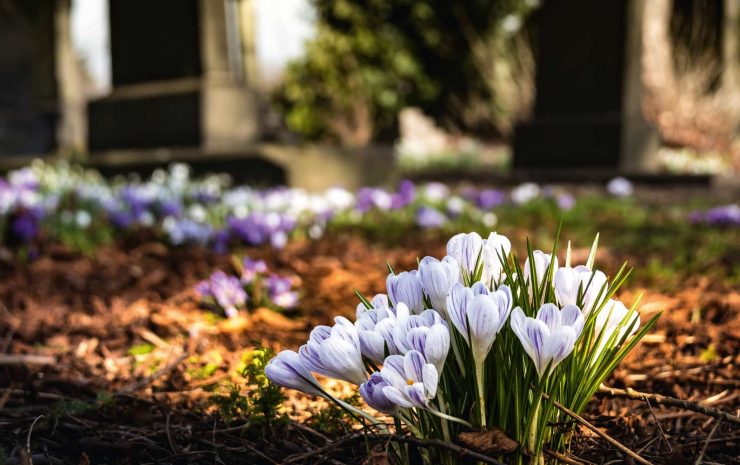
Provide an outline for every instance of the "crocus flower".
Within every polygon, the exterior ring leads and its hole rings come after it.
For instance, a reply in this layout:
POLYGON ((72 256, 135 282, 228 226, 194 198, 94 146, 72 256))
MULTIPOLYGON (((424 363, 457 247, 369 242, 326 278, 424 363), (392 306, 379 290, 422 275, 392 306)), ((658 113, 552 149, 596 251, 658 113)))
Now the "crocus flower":
POLYGON ((400 302, 404 302, 413 313, 419 313, 424 309, 422 284, 417 275, 418 271, 414 270, 410 272, 402 272, 397 275, 391 273, 387 276, 386 283, 388 296, 395 307, 400 302))
POLYGON ((426 257, 421 260, 419 264, 419 271, 417 275, 423 287, 424 292, 428 297, 433 308, 444 315, 447 313, 447 297, 452 287, 459 281, 460 269, 460 265, 452 256, 447 256, 441 261, 433 257, 426 257))
POLYGON ((212 297, 216 302, 224 311, 227 317, 233 317, 238 313, 237 308, 244 305, 247 301, 248 297, 238 278, 226 275, 227 274, 220 270, 213 273, 209 279, 200 283, 196 287, 196 291, 205 297, 212 297))
POLYGON ((361 396, 369 406, 379 411, 393 415, 398 411, 398 405, 389 399, 384 392, 384 388, 391 385, 383 378, 380 372, 376 372, 371 375, 370 379, 360 386, 359 391, 361 396))
POLYGON ((449 319, 471 348, 476 363, 480 364, 484 361, 498 334, 507 320, 512 307, 512 297, 510 289, 504 285, 500 286, 495 292, 490 292, 480 281, 472 288, 466 288, 461 283, 456 284, 448 298, 449 319))
POLYGON ((292 280, 288 277, 284 277, 276 275, 270 275, 266 281, 266 285, 270 299, 276 306, 284 308, 292 308, 298 303, 298 296, 297 292, 291 291, 292 285, 292 280))
POLYGON ((395 346, 388 343, 385 336, 389 334, 388 332, 382 333, 378 327, 378 323, 388 318, 395 319, 395 314, 387 306, 378 308, 366 309, 357 319, 355 325, 357 329, 360 345, 362 355, 378 363, 382 362, 386 355, 386 351, 393 354, 395 351, 395 346))
POLYGON ((484 242, 478 233, 473 232, 468 234, 462 233, 453 236, 448 242, 446 247, 448 255, 454 258, 462 268, 465 271, 469 274, 475 273, 475 268, 483 247, 484 242))
POLYGON ((268 270, 267 266, 264 260, 254 260, 248 257, 245 257, 242 262, 242 272, 241 277, 242 281, 246 284, 253 282, 256 277, 261 274, 266 274, 268 270))
POLYGON ((622 198, 631 196, 633 194, 634 188, 630 181, 623 177, 616 177, 610 181, 607 185, 607 191, 613 196, 622 198))
POLYGON ((454 218, 458 217, 463 211, 465 207, 465 201, 461 198, 457 196, 453 196, 448 199, 446 206, 447 213, 449 217, 454 218))
POLYGON ((363 302, 359 303, 356 308, 356 319, 359 320, 362 315, 370 310, 377 309, 390 306, 387 294, 376 294, 370 302, 371 307, 367 308, 363 302))
POLYGON ((482 249, 483 271, 483 281, 489 284, 491 280, 498 282, 503 271, 503 266, 501 261, 506 259, 511 250, 511 242, 506 236, 491 232, 482 249))
MULTIPOLYGON (((538 250, 534 250, 532 254, 534 261, 534 269, 536 274, 537 282, 536 284, 538 288, 541 287, 548 268, 552 261, 553 275, 557 272, 558 266, 558 261, 556 257, 538 250)), ((525 281, 529 283, 531 293, 531 288, 532 280, 530 279, 531 270, 529 258, 527 258, 523 271, 525 281)))
POLYGON ((561 306, 568 305, 578 305, 578 296, 582 293, 581 307, 586 314, 593 310, 596 300, 600 293, 603 295, 602 289, 607 283, 607 279, 604 273, 598 270, 594 271, 583 265, 574 268, 568 267, 559 268, 554 275, 554 284, 555 294, 558 302, 561 306))
POLYGON ((556 196, 556 202, 559 208, 564 211, 569 211, 575 207, 576 201, 575 197, 571 194, 567 193, 563 193, 556 196))
POLYGON ((429 182, 424 188, 424 196, 430 200, 435 202, 440 201, 449 196, 450 191, 449 187, 442 183, 438 182, 429 182))
MULTIPOLYGON (((609 299, 596 317, 595 326, 595 333, 597 337, 600 337, 599 346, 595 349, 597 353, 601 353, 605 348, 607 343, 619 326, 625 319, 628 315, 630 311, 621 301, 613 299, 609 299)), ((628 330, 631 337, 638 329, 640 325, 640 313, 634 312, 630 320, 625 322, 621 327, 614 343, 617 343, 626 335, 628 330)))
POLYGON ((319 383, 311 373, 304 365, 301 360, 299 354, 291 350, 283 350, 265 366, 265 375, 271 381, 281 386, 297 390, 311 395, 324 396, 317 387, 319 383))
POLYGON ((504 194, 502 191, 494 189, 484 189, 478 193, 476 203, 479 208, 483 210, 489 210, 503 203, 505 198, 504 194))
POLYGON ((551 371, 573 351, 576 341, 580 335, 584 325, 584 317, 579 308, 574 305, 567 305, 561 310, 551 303, 546 303, 539 310, 536 318, 526 317, 522 309, 518 307, 514 309, 511 315, 511 327, 534 364, 540 378, 547 374, 546 370, 549 366, 551 371))
POLYGON ((298 350, 301 360, 306 367, 315 372, 323 375, 344 380, 359 385, 365 382, 367 378, 363 365, 359 338, 356 327, 344 317, 336 317, 334 327, 318 326, 311 331, 309 341, 298 350))
POLYGON ((391 209, 400 209, 413 202, 416 196, 416 190, 413 182, 409 180, 402 180, 399 186, 398 192, 392 195, 391 204, 392 204, 391 209))
POLYGON ((416 212, 415 221, 418 226, 425 229, 432 229, 441 227, 446 223, 447 217, 441 212, 433 207, 425 206, 421 206, 416 212))
POLYGON ((441 322, 437 322, 429 326, 420 326, 412 328, 407 331, 407 344, 415 350, 421 353, 429 363, 433 364, 438 372, 442 372, 450 346, 450 334, 447 325, 441 322))
POLYGON ((513 202, 519 205, 527 203, 533 200, 539 196, 541 191, 540 187, 536 184, 532 183, 525 183, 518 186, 511 191, 511 198, 513 202))
POLYGON ((735 226, 740 225, 740 206, 733 204, 721 206, 710 209, 704 216, 704 220, 707 224, 715 226, 735 226))
POLYGON ((414 407, 427 408, 429 400, 435 397, 438 383, 439 375, 433 364, 427 362, 419 351, 411 350, 405 356, 393 355, 387 357, 380 372, 383 379, 388 385, 383 388, 383 392, 390 401, 403 408, 410 408, 414 407))

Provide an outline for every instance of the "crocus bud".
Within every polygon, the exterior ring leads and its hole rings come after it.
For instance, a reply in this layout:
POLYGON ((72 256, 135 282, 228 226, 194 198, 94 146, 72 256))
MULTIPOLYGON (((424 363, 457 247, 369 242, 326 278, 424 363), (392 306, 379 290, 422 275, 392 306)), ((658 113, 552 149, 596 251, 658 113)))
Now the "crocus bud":
POLYGON ((576 341, 580 335, 584 325, 584 317, 580 310, 575 305, 569 305, 560 310, 554 304, 548 303, 540 307, 536 318, 526 317, 522 309, 518 307, 513 310, 511 317, 511 327, 534 364, 539 377, 541 378, 547 374, 546 369, 550 366, 550 372, 573 351, 576 341))
POLYGON ((596 353, 600 353, 607 347, 607 343, 621 323, 622 326, 611 346, 618 344, 625 335, 631 336, 638 330, 641 322, 639 313, 635 312, 629 317, 629 321, 626 320, 630 311, 620 300, 609 299, 596 317, 595 326, 595 336, 600 338, 596 353))
POLYGON ((298 354, 291 350, 283 350, 265 366, 265 374, 267 378, 278 385, 303 392, 312 395, 323 396, 318 387, 319 383, 310 372, 302 363, 298 354))
POLYGON ((370 302, 371 308, 369 309, 362 302, 357 305, 356 310, 356 319, 358 319, 365 313, 370 310, 374 309, 385 308, 389 307, 389 302, 388 298, 386 294, 376 294, 370 302))
POLYGON ((498 283, 503 272, 503 267, 501 261, 506 259, 511 250, 511 242, 506 236, 500 235, 494 232, 491 232, 482 249, 483 271, 483 281, 489 283, 493 280, 498 283))
POLYGON ((393 415, 397 412, 399 407, 387 397, 383 391, 385 387, 390 386, 388 382, 384 379, 380 372, 374 372, 369 380, 362 384, 359 389, 361 396, 369 406, 379 411, 393 415))
POLYGON ((600 293, 603 299, 604 293, 601 289, 606 285, 607 279, 603 272, 597 270, 593 271, 585 266, 578 266, 574 268, 566 267, 558 269, 554 276, 554 283, 555 293, 557 300, 560 305, 577 305, 579 292, 582 293, 581 307, 586 315, 591 312, 596 302, 596 300, 600 293))
POLYGON ((507 320, 512 307, 512 297, 509 288, 502 285, 496 292, 488 293, 485 287, 476 286, 476 291, 457 285, 450 296, 450 320, 466 341, 470 347, 476 362, 481 363, 485 360, 497 335, 507 320))
POLYGON ((445 315, 447 311, 446 300, 451 288, 459 281, 460 269, 458 262, 452 257, 447 256, 441 261, 431 257, 426 257, 420 261, 418 277, 434 309, 445 315))
POLYGON ((419 313, 424 310, 423 295, 422 285, 417 276, 418 272, 415 270, 411 272, 403 272, 397 275, 389 274, 386 280, 387 289, 389 298, 395 307, 402 302, 406 304, 412 313, 419 313))
MULTIPOLYGON (((552 260, 553 276, 558 268, 558 261, 556 257, 538 250, 534 250, 532 254, 534 261, 534 268, 536 275, 536 284, 538 288, 541 286, 546 275, 547 270, 552 260)), ((525 281, 529 283, 531 293, 532 280, 531 277, 531 270, 529 258, 526 259, 523 273, 525 281)))
POLYGON ((468 234, 462 233, 454 236, 447 242, 447 254, 456 260, 463 270, 470 274, 475 273, 475 267, 481 253, 483 245, 483 240, 478 233, 473 232, 468 234))
POLYGON ((442 372, 450 346, 450 336, 448 327, 444 324, 440 323, 436 323, 428 327, 424 326, 410 329, 407 334, 407 340, 410 347, 414 350, 418 351, 423 354, 426 360, 434 365, 438 372, 442 372))
POLYGON ((331 328, 324 326, 317 326, 311 333, 308 342, 299 349, 299 354, 302 362, 306 367, 315 372, 323 375, 340 379, 359 385, 366 381, 367 377, 362 360, 359 338, 356 328, 345 319, 338 317, 336 325, 331 328))

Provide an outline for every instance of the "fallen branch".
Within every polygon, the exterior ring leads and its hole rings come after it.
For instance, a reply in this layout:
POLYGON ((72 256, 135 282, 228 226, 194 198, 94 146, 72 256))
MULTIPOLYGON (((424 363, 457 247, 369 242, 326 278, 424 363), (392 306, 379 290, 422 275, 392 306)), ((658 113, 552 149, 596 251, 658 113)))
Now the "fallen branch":
MULTIPOLYGON (((582 417, 556 401, 552 400, 554 406, 586 427, 608 442, 615 447, 634 459, 638 462, 644 465, 652 465, 651 463, 604 432, 600 430, 582 417)), ((546 394, 542 392, 542 397, 547 400, 551 398, 546 394)))
POLYGON ((28 354, 0 354, 0 365, 53 365, 57 363, 57 359, 52 356, 28 354))
POLYGON ((339 439, 325 446, 306 453, 293 455, 285 459, 282 463, 286 465, 292 463, 302 462, 309 458, 324 454, 345 444, 359 440, 364 440, 372 442, 394 442, 410 444, 424 448, 433 448, 444 449, 454 453, 462 457, 467 457, 485 463, 496 465, 503 465, 503 463, 491 457, 452 443, 437 439, 422 439, 411 436, 399 435, 372 435, 364 433, 354 433, 339 439))
POLYGON ((547 455, 561 462, 565 463, 569 465, 586 465, 585 462, 580 461, 575 458, 567 456, 550 449, 545 448, 544 451, 545 455, 547 455))
POLYGON ((603 394, 613 397, 623 397, 637 400, 648 401, 654 404, 661 405, 689 410, 729 422, 729 423, 740 424, 740 417, 731 414, 720 410, 704 406, 699 403, 665 396, 658 394, 648 393, 637 391, 631 388, 621 389, 601 386, 597 392, 603 394))

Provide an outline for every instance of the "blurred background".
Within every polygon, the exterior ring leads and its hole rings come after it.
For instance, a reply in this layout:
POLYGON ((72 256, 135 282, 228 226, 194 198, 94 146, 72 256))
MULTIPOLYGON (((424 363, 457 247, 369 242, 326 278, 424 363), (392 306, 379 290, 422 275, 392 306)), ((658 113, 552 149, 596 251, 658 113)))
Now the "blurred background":
MULTIPOLYGON (((304 344, 312 327, 329 323, 337 315, 354 317, 358 292, 369 297, 386 290, 387 271, 416 269, 420 256, 444 257, 448 238, 463 231, 507 236, 521 259, 528 247, 557 251, 561 265, 588 263, 595 237, 600 245, 596 266, 611 278, 634 266, 629 282, 615 298, 639 306, 643 324, 662 311, 658 324, 607 381, 609 385, 675 397, 737 415, 740 409, 740 132, 740 0, 0 0, 0 426, 0 463, 255 463, 297 463, 312 449, 318 462, 352 447, 339 463, 383 463, 383 455, 341 440, 331 452, 324 443, 349 431, 338 410, 293 392, 287 400, 261 374, 272 352, 304 344)), ((738 427, 731 422, 623 398, 591 402, 585 414, 594 424, 655 463, 739 463, 738 427)), ((622 463, 617 451, 585 434, 576 434, 572 453, 591 463, 622 463)), ((354 387, 326 383, 326 389, 350 402, 354 387)))
POLYGON ((338 184, 354 187, 407 177, 474 177, 496 181, 607 180, 620 173, 638 180, 734 177, 740 167, 740 3, 736 0, 629 0, 603 3, 586 0, 469 0, 457 2, 433 0, 0 0, 0 165, 5 168, 22 166, 34 157, 67 158, 110 172, 151 169, 176 160, 231 173, 240 180, 290 184, 316 189, 338 184))

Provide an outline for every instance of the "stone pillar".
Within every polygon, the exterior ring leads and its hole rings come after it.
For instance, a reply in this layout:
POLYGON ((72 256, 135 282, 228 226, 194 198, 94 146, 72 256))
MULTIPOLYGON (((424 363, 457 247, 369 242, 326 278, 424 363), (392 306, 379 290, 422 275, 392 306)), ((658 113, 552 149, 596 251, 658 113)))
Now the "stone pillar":
POLYGON ((643 74, 644 51, 651 46, 649 42, 645 40, 647 24, 645 20, 646 6, 646 0, 633 0, 629 2, 627 14, 628 20, 626 43, 626 52, 622 104, 622 126, 619 168, 625 172, 650 172, 658 170, 657 153, 660 143, 657 130, 646 121, 644 107, 646 100, 646 93, 645 80, 643 74))
POLYGON ((92 152, 168 148, 186 148, 208 153, 215 151, 238 151, 257 137, 257 116, 254 91, 241 80, 242 68, 236 69, 230 57, 240 57, 238 41, 229 40, 228 31, 240 24, 226 4, 236 0, 110 0, 110 21, 113 88, 111 94, 89 104, 89 143, 92 152))
POLYGON ((641 18, 645 0, 609 1, 577 0, 547 0, 533 18, 537 36, 536 101, 532 119, 516 126, 514 144, 514 168, 522 170, 582 169, 586 170, 613 171, 620 169, 643 168, 642 158, 656 136, 644 126, 634 121, 641 118, 642 93, 640 84, 641 18))
POLYGON ((70 16, 71 0, 56 0, 57 5, 55 14, 56 60, 56 72, 59 97, 59 112, 60 116, 57 128, 58 149, 64 157, 86 152, 86 97, 84 89, 84 79, 79 61, 72 44, 70 24, 70 16))

